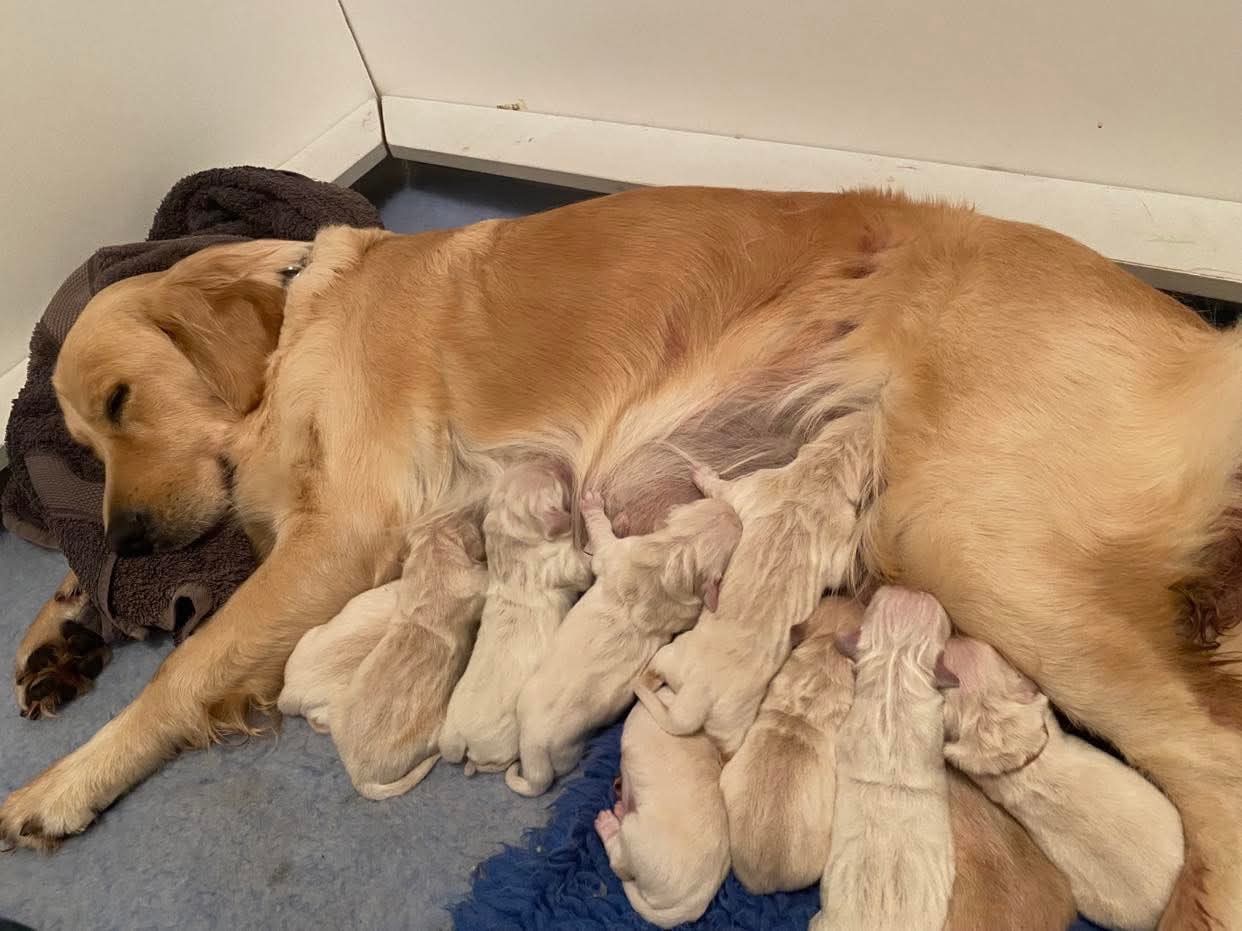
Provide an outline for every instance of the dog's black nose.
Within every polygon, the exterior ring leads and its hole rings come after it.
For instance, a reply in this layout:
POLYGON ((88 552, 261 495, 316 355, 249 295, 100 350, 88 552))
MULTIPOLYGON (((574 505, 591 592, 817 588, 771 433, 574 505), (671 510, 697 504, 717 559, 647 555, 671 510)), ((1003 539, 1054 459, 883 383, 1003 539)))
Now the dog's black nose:
POLYGON ((147 512, 136 510, 125 510, 114 513, 108 523, 106 534, 106 541, 109 548, 120 556, 128 557, 149 555, 153 550, 152 523, 147 512))

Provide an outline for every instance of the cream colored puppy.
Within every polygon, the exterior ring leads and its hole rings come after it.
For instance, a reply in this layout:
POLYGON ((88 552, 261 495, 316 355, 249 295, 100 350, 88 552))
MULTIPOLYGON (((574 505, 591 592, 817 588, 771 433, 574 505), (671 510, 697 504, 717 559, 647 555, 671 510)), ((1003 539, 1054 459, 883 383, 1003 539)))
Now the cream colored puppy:
POLYGON ((734 510, 724 502, 704 499, 672 509, 665 525, 649 535, 617 539, 598 495, 586 494, 581 507, 592 550, 595 583, 569 613, 554 637, 551 651, 522 690, 518 702, 520 762, 507 770, 506 783, 519 794, 536 795, 545 792, 555 777, 571 770, 577 763, 588 732, 619 717, 633 697, 634 680, 660 646, 697 621, 704 608, 714 610, 720 583, 742 530, 734 510))
POLYGON ((1015 670, 989 645, 967 638, 954 638, 948 646, 946 661, 963 685, 946 703, 946 757, 1019 821, 1069 880, 1078 909, 1094 923, 1124 931, 1154 928, 1160 919, 1184 862, 1182 824, 1174 807, 1160 791, 1119 760, 1062 731, 1046 699, 1031 681, 1015 670))
POLYGON ((714 743, 704 736, 676 737, 662 730, 642 704, 637 704, 626 720, 621 743, 621 797, 613 809, 601 811, 594 824, 609 856, 610 866, 621 881, 629 902, 642 917, 663 929, 701 918, 725 879, 730 866, 728 821, 720 788, 721 760, 714 743))
POLYGON ((836 788, 836 743, 838 732, 851 704, 854 685, 851 663, 834 648, 836 630, 859 626, 863 611, 857 601, 828 597, 794 632, 802 638, 772 681, 755 720, 736 755, 724 767, 720 783, 728 815, 733 870, 745 888, 757 894, 801 889, 821 879, 828 859, 836 788))
POLYGON ((377 800, 403 794, 423 779, 439 758, 439 736, 451 694, 466 665, 479 620, 488 581, 480 533, 469 518, 455 517, 434 522, 414 533, 400 586, 398 609, 382 639, 360 665, 332 710, 332 736, 354 786, 365 797, 377 800))
POLYGON ((401 581, 397 580, 365 592, 351 599, 340 613, 327 623, 311 629, 301 638, 286 664, 284 685, 278 699, 278 708, 283 714, 304 716, 312 728, 321 733, 329 733, 332 708, 358 668, 382 638, 397 610, 401 581))
POLYGON ((956 684, 943 663, 943 650, 951 632, 948 617, 932 595, 886 586, 873 595, 861 628, 838 636, 838 646, 855 660, 855 696, 837 741, 837 787, 829 858, 821 886, 821 912, 812 920, 812 929, 854 929, 872 931, 941 931, 945 924, 954 880, 954 856, 944 755, 943 698, 939 690, 956 684))
POLYGON ((492 494, 483 526, 490 582, 478 637, 463 677, 453 691, 439 743, 443 758, 456 763, 468 758, 467 771, 500 771, 517 759, 519 744, 516 706, 519 692, 547 653, 555 632, 578 595, 591 585, 590 559, 574 545, 567 483, 548 466, 530 465, 508 470, 492 494))
POLYGON ((674 734, 689 735, 701 729, 716 742, 727 759, 738 750, 771 681, 791 651, 790 629, 810 615, 827 589, 838 587, 847 579, 857 549, 858 507, 868 491, 863 475, 870 474, 874 430, 873 413, 854 413, 837 418, 786 467, 760 470, 735 481, 724 481, 704 465, 695 465, 693 478, 705 495, 731 504, 745 527, 721 592, 720 609, 655 655, 636 692, 662 727, 674 734), (666 709, 653 695, 666 684, 676 694, 666 709))

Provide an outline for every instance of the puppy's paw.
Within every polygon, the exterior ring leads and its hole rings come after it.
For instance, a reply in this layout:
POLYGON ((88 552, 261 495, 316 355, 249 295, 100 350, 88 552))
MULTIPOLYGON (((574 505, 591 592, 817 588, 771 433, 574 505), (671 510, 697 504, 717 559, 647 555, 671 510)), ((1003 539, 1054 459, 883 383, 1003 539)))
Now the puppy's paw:
POLYGON ((707 497, 717 497, 721 496, 729 484, 721 479, 717 471, 704 464, 698 463, 692 468, 691 475, 692 481, 702 494, 707 497))
POLYGON ((618 834, 621 828, 621 822, 613 810, 606 809, 599 812, 595 820, 594 825, 597 834, 605 845, 618 834))
MULTIPOLYGON (((41 645, 31 652, 17 672, 15 687, 19 708, 23 717, 36 720, 44 716, 53 716, 59 707, 92 689, 95 680, 111 657, 111 650, 99 635, 72 620, 66 620, 61 624, 59 636, 41 645)), ((85 595, 78 596, 85 602, 85 595)))
POLYGON ((7 849, 22 847, 49 852, 55 849, 64 838, 82 832, 92 823, 97 813, 84 792, 64 775, 63 763, 54 765, 28 785, 11 793, 0 808, 0 848, 7 849))
POLYGON ((602 495, 598 491, 592 490, 585 490, 581 497, 581 508, 584 515, 602 513, 604 509, 604 504, 602 495))

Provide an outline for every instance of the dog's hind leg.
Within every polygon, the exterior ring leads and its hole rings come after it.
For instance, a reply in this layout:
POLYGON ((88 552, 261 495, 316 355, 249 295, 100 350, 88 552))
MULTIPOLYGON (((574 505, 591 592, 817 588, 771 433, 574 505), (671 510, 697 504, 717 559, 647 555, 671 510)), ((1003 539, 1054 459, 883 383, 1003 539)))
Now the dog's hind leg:
POLYGON ((80 748, 54 764, 27 785, 11 793, 0 808, 0 842, 49 849, 66 836, 83 831, 99 813, 181 749, 204 746, 224 732, 253 730, 245 718, 251 706, 273 707, 282 685, 285 663, 304 631, 327 621, 372 580, 372 548, 326 520, 311 520, 288 528, 269 556, 211 620, 170 655, 138 697, 80 748))

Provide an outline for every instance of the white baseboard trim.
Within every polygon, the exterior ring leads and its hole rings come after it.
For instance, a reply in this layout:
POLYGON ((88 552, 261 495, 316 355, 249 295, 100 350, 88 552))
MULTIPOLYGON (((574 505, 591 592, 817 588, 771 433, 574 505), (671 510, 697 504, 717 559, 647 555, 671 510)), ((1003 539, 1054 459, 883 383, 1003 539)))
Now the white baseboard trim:
POLYGON ((382 100, 385 135, 391 152, 398 157, 608 192, 641 185, 697 184, 787 190, 833 190, 861 186, 897 188, 915 196, 934 196, 969 201, 986 214, 1047 226, 1078 239, 1160 287, 1173 287, 1232 300, 1242 300, 1242 203, 797 145, 386 95, 382 100))
POLYGON ((372 98, 366 101, 279 167, 319 180, 333 182, 346 186, 350 185, 387 156, 378 101, 372 98))

